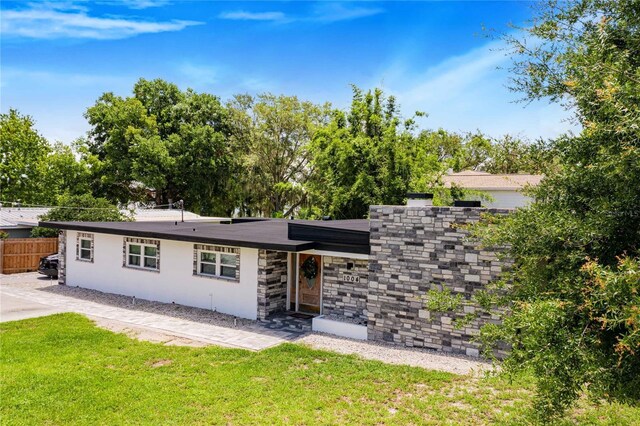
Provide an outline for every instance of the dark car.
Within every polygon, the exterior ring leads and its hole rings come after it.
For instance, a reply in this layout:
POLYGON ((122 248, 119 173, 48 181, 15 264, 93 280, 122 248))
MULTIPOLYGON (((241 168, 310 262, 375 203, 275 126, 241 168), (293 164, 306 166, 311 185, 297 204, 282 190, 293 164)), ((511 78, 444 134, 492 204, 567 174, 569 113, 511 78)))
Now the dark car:
POLYGON ((57 278, 58 274, 58 255, 59 254, 56 253, 43 257, 40 260, 38 271, 39 273, 50 277, 57 278))

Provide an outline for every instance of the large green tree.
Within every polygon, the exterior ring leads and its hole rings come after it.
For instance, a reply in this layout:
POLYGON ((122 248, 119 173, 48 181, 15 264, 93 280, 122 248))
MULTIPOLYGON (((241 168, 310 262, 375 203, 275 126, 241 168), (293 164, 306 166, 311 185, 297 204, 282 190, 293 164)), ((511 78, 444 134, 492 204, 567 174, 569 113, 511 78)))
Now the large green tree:
POLYGON ((365 92, 353 86, 353 98, 350 110, 346 114, 341 111, 334 111, 331 122, 318 133, 312 144, 313 155, 312 166, 315 172, 314 178, 310 180, 308 186, 312 196, 312 201, 308 215, 327 215, 337 219, 366 217, 371 204, 401 204, 405 198, 410 177, 410 169, 409 148, 413 140, 411 132, 415 125, 413 119, 404 121, 400 117, 396 102, 393 97, 386 98, 380 89, 365 92))
POLYGON ((267 93, 254 97, 247 95, 238 95, 229 104, 232 127, 232 138, 242 160, 243 172, 238 178, 241 182, 240 213, 246 215, 281 216, 287 217, 296 212, 307 200, 306 184, 314 170, 310 162, 310 142, 316 137, 316 133, 328 123, 329 105, 317 105, 307 101, 301 101, 295 96, 278 96, 267 93))
POLYGON ((215 96, 190 90, 182 91, 175 85, 159 79, 151 81, 140 79, 134 86, 132 97, 122 98, 110 93, 103 94, 94 105, 87 110, 86 117, 92 127, 84 144, 86 158, 94 161, 94 193, 100 194, 115 202, 146 200, 148 192, 155 192, 155 202, 162 204, 184 198, 186 207, 202 214, 230 215, 233 211, 236 185, 232 178, 237 172, 233 148, 230 144, 229 131, 226 109, 215 96))
POLYGON ((43 190, 42 179, 44 175, 43 161, 51 150, 47 140, 36 131, 33 119, 29 116, 21 115, 16 109, 10 109, 8 113, 0 115, 0 198, 4 201, 16 201, 29 203, 44 202, 48 201, 48 195, 43 190))
POLYGON ((76 150, 72 147, 58 142, 52 145, 38 133, 31 117, 23 115, 11 108, 8 113, 0 115, 0 200, 30 204, 55 204, 58 197, 63 194, 82 194, 90 191, 89 183, 90 171, 88 163, 79 159, 76 150))
POLYGON ((507 369, 531 369, 538 378, 537 410, 545 417, 560 412, 586 390, 596 397, 639 400, 640 396, 640 163, 640 2, 636 0, 571 0, 562 2, 548 1, 541 5, 531 26, 521 29, 529 39, 536 38, 535 44, 511 36, 506 39, 515 50, 514 88, 523 92, 528 99, 550 98, 571 108, 583 128, 579 135, 559 138, 554 145, 559 163, 535 191, 536 201, 527 209, 519 210, 499 223, 481 229, 485 244, 506 244, 515 264, 503 300, 511 307, 502 327, 489 327, 482 332, 487 342, 505 340, 512 346, 511 354, 504 364, 507 369))

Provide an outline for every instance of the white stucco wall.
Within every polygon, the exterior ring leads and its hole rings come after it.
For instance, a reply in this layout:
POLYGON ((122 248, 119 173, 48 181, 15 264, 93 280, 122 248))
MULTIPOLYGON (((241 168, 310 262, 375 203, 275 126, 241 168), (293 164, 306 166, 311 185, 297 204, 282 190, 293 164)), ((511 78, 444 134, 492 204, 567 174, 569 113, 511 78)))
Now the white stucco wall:
POLYGON ((238 282, 193 275, 193 243, 165 240, 160 240, 160 271, 158 272, 122 267, 123 236, 94 233, 94 263, 76 260, 76 231, 67 231, 67 261, 66 284, 144 299, 163 302, 216 310, 220 312, 250 319, 257 319, 257 309, 258 249, 240 248, 240 281, 238 282))
MULTIPOLYGON (((524 207, 532 201, 530 197, 526 196, 519 192, 514 190, 487 190, 482 192, 484 192, 491 196, 495 201, 488 201, 482 200, 482 206, 490 208, 509 208, 524 207)), ((478 198, 470 197, 470 199, 480 199, 478 198)))

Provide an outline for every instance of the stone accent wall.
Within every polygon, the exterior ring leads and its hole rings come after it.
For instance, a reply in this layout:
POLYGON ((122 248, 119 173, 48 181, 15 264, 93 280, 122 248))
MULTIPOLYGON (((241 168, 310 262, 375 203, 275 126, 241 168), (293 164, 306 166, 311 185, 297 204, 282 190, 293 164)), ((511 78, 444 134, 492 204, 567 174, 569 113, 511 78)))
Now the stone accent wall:
POLYGON ((58 234, 58 283, 62 285, 66 285, 66 262, 67 230, 61 230, 58 234))
POLYGON ((340 257, 323 256, 323 314, 341 316, 354 319, 366 325, 367 317, 366 307, 367 303, 369 266, 367 260, 363 260, 340 257))
MULTIPOLYGON (((368 338, 409 346, 423 347, 473 356, 479 356, 479 345, 470 341, 485 322, 497 320, 485 314, 462 329, 455 329, 453 321, 462 315, 426 311, 424 295, 431 289, 448 289, 454 294, 460 294, 468 301, 473 294, 499 275, 504 268, 510 266, 511 262, 499 260, 495 251, 481 249, 467 239, 468 233, 456 226, 478 221, 482 212, 508 214, 510 210, 452 207, 371 206, 370 210, 371 250, 368 304, 368 338)), ((469 302, 464 303, 464 312, 475 312, 478 307, 469 302)))
POLYGON ((287 286, 288 260, 288 256, 287 252, 283 252, 259 249, 258 254, 258 287, 257 291, 258 305, 258 319, 264 319, 272 314, 286 310, 287 286))

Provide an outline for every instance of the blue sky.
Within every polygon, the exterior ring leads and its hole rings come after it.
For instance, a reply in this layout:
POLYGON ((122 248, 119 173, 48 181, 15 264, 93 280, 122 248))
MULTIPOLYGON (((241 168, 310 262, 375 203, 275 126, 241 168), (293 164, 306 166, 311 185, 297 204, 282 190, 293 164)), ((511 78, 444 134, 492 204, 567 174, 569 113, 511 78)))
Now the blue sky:
POLYGON ((317 2, 305 1, 273 2, 233 2, 150 0, 124 0, 40 2, 13 2, 2 1, 0 104, 3 113, 11 107, 33 116, 44 137, 69 143, 89 129, 82 113, 106 90, 127 97, 138 78, 163 78, 186 88, 213 93, 225 100, 235 94, 269 92, 292 95, 317 102, 329 101, 339 109, 349 106, 352 83, 364 88, 381 87, 398 98, 405 117, 420 109, 430 115, 419 123, 422 127, 464 131, 480 130, 493 136, 509 133, 531 139, 555 136, 572 128, 566 111, 542 101, 526 106, 512 102, 520 96, 507 90, 509 61, 499 49, 501 43, 483 36, 482 26, 508 32, 508 23, 522 24, 530 15, 530 3, 521 1, 485 2, 317 2))

